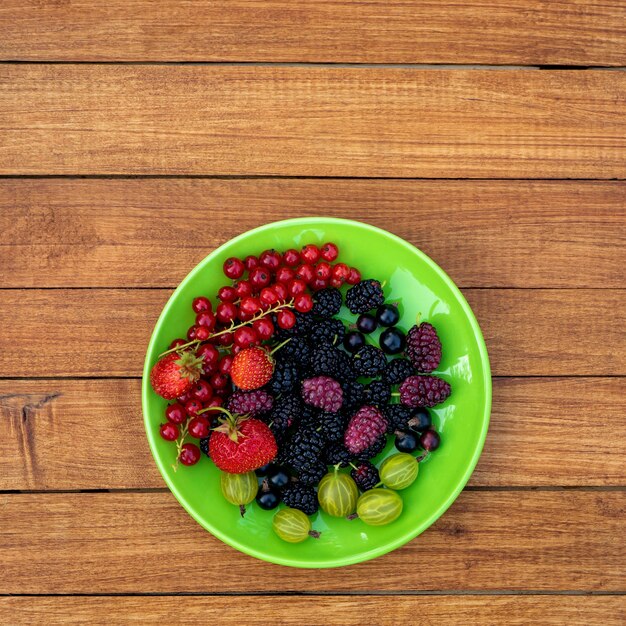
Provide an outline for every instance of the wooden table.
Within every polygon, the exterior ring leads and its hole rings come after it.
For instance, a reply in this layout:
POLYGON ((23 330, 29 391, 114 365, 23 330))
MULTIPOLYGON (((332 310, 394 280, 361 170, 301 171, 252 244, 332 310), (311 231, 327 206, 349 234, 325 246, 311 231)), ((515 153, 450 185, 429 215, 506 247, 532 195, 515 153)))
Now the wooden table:
POLYGON ((487 3, 474 0, 287 1, 3 0, 0 12, 0 458, 0 623, 99 623, 340 624, 491 623, 624 624, 626 579, 626 273, 626 50, 626 2, 512 0, 487 3), (331 571, 300 571, 262 563, 227 547, 197 526, 166 489, 149 453, 140 413, 140 374, 147 341, 161 307, 187 271, 215 247, 249 227, 298 215, 332 215, 360 219, 395 232, 431 255, 461 287, 480 320, 492 360, 494 391, 492 422, 483 457, 465 492, 432 528, 400 550, 369 563, 331 571))

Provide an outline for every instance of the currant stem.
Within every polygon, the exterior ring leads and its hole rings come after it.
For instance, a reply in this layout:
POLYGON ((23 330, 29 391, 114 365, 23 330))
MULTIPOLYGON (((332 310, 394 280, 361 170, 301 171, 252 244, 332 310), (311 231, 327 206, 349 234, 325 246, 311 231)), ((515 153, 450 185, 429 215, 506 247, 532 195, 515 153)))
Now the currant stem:
POLYGON ((271 350, 270 355, 272 355, 278 350, 284 346, 291 341, 291 338, 288 338, 279 344, 271 350))
POLYGON ((188 417, 182 429, 179 437, 176 442, 177 453, 176 458, 176 462, 172 466, 174 471, 177 471, 179 464, 179 459, 184 441, 188 433, 188 425, 190 421, 191 417, 188 417))

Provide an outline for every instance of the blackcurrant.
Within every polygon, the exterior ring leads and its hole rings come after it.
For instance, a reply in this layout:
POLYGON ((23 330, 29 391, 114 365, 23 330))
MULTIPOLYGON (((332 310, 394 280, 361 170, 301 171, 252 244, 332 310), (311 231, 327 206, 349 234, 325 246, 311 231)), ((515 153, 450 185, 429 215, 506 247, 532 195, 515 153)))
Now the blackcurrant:
POLYGON ((272 467, 272 465, 271 464, 267 464, 260 467, 255 470, 256 475, 260 477, 265 477, 268 473, 272 467))
POLYGON ((282 468, 278 466, 272 466, 267 475, 268 484, 275 489, 280 490, 287 486, 290 482, 290 478, 288 473, 282 468))
POLYGON ((368 313, 364 313, 359 316, 357 320, 356 325, 359 331, 363 333, 368 334, 372 332, 376 329, 378 324, 375 317, 368 313))
POLYGON ((414 433, 408 432, 398 432, 396 436, 395 443, 395 447, 401 452, 410 453, 416 450, 418 446, 418 442, 417 438, 414 433))
POLYGON ((397 306, 387 304, 383 304, 377 309, 376 314, 376 318, 378 322, 381 326, 389 327, 393 326, 398 323, 400 317, 399 312, 397 306))
POLYGON ((345 335, 343 343, 344 346, 347 351, 353 354, 357 352, 361 348, 367 344, 363 335, 363 334, 357 331, 351 331, 345 335))
POLYGON ((412 430, 416 431, 421 432, 425 430, 430 427, 432 423, 432 419, 430 414, 426 408, 418 408, 413 414, 409 421, 409 426, 412 430))
POLYGON ((256 497, 256 501, 261 508, 266 510, 270 510, 276 508, 280 502, 280 495, 274 491, 270 490, 268 491, 264 491, 260 490, 256 497))
POLYGON ((389 328, 381 333, 379 340, 381 348, 385 353, 393 355, 394 354, 398 354, 403 351, 406 341, 405 334, 396 328, 389 328))
POLYGON ((432 451, 438 448, 440 444, 440 439, 439 435, 435 430, 429 429, 422 434, 420 438, 420 443, 423 448, 428 451, 432 451))

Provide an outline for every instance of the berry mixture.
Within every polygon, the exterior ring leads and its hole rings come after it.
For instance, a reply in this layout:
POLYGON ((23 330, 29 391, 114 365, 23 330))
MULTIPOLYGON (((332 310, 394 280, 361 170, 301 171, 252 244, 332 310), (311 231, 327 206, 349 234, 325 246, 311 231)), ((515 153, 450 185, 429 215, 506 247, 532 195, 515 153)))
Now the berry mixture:
POLYGON ((422 320, 403 332, 399 304, 385 301, 385 283, 373 278, 362 279, 360 270, 339 261, 340 249, 331 241, 320 246, 310 243, 299 250, 267 250, 242 258, 230 257, 222 264, 227 283, 218 289, 213 299, 201 294, 191 302, 194 320, 184 337, 174 339, 153 366, 150 378, 154 391, 169 401, 158 433, 176 447, 176 468, 212 462, 221 470, 221 494, 244 515, 247 504, 269 511, 281 506, 274 518, 274 531, 288 543, 319 537, 308 518, 321 508, 327 515, 361 519, 365 524, 380 525, 390 523, 402 513, 402 499, 397 492, 411 484, 418 476, 418 464, 442 444, 429 409, 445 401, 452 391, 449 383, 435 374, 442 357, 442 345, 434 326, 422 320), (392 440, 397 452, 380 463, 376 459, 392 440))

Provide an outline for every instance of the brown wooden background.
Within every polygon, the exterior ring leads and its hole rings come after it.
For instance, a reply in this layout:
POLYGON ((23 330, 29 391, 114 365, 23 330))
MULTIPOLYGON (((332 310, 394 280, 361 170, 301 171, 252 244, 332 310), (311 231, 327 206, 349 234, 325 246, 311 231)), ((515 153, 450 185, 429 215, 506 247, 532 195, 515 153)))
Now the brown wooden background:
POLYGON ((626 620, 626 272, 626 2, 465 0, 291 1, 2 0, 0 15, 0 622, 50 624, 74 622, 283 624, 486 623, 623 624, 626 620), (186 515, 158 476, 143 433, 139 394, 142 359, 155 318, 174 287, 193 265, 230 236, 270 220, 310 214, 352 217, 389 229, 423 249, 451 274, 476 311, 487 341, 495 379, 492 423, 483 456, 468 487, 441 520, 406 547, 372 562, 332 571, 298 571, 259 562, 218 542, 186 515))

